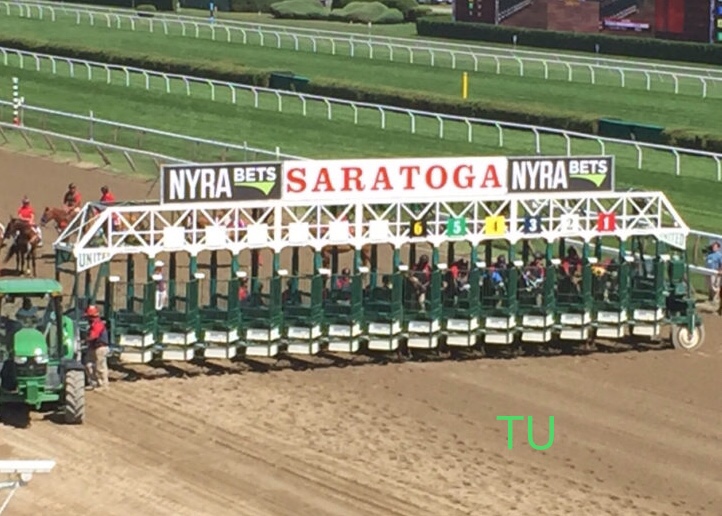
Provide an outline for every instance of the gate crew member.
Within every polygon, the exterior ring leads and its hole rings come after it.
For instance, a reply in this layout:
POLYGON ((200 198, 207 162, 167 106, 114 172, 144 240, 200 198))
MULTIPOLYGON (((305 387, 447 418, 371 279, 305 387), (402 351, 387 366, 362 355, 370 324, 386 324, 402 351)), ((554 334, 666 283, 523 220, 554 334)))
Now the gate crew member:
POLYGON ((109 335, 105 323, 100 319, 97 307, 92 305, 87 308, 86 312, 90 325, 87 338, 88 352, 88 362, 86 366, 92 387, 96 387, 101 390, 107 389, 109 385, 107 358, 109 351, 109 335))
POLYGON ((38 236, 38 247, 43 247, 42 234, 40 229, 35 221, 35 213, 33 209, 27 196, 24 196, 21 202, 21 207, 17 210, 17 214, 18 218, 28 223, 34 230, 38 236))
POLYGON ((707 255, 706 260, 706 268, 713 270, 715 272, 708 277, 708 299, 711 303, 719 296, 722 277, 722 251, 720 248, 720 242, 714 241, 710 247, 710 251, 707 255))
POLYGON ((156 310, 161 310, 165 307, 167 299, 167 284, 163 276, 163 270, 164 262, 158 259, 155 263, 155 269, 152 277, 156 283, 156 293, 155 306, 156 310))
POLYGON ((68 190, 65 194, 63 198, 63 204, 65 208, 69 215, 73 216, 80 212, 81 204, 81 196, 73 182, 68 185, 68 190))

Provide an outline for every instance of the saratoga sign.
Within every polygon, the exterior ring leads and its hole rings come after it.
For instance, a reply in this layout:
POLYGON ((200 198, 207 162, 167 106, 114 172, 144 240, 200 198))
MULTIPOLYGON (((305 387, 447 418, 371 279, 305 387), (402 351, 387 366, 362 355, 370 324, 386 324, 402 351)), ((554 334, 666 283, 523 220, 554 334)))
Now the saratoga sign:
POLYGON ((509 170, 508 184, 510 193, 594 192, 609 191, 614 191, 614 156, 596 156, 594 157, 549 157, 509 158, 508 172, 509 170))
POLYGON ((421 200, 430 201, 434 200, 455 201, 498 196, 507 193, 507 157, 467 157, 463 158, 426 158, 360 159, 309 161, 288 161, 283 163, 283 200, 313 202, 335 201, 342 202, 384 202, 421 200))
POLYGON ((280 199, 281 164, 277 162, 265 163, 194 164, 190 165, 162 165, 161 170, 161 203, 213 202, 218 201, 242 201, 280 199))

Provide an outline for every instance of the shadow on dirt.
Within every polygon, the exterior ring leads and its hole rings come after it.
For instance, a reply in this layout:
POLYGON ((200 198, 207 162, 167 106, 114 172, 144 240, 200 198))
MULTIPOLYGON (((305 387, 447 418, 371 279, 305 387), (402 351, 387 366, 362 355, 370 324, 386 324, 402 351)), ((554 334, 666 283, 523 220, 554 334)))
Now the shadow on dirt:
POLYGON ((29 427, 31 422, 30 415, 30 407, 20 403, 9 403, 0 406, 0 423, 5 426, 21 429, 29 427))

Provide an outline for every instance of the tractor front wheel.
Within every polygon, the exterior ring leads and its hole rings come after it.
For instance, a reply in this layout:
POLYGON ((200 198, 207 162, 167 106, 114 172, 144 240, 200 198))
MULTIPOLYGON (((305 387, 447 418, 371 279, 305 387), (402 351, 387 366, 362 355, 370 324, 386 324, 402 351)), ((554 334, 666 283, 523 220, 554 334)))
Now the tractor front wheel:
POLYGON ((682 326, 673 325, 671 331, 672 342, 675 349, 689 351, 695 350, 701 347, 705 339, 704 327, 702 325, 695 327, 693 331, 690 332, 687 326, 681 325, 682 326))
POLYGON ((65 401, 63 411, 63 416, 65 424, 79 424, 83 423, 85 414, 85 375, 83 371, 73 370, 66 373, 65 384, 65 401))

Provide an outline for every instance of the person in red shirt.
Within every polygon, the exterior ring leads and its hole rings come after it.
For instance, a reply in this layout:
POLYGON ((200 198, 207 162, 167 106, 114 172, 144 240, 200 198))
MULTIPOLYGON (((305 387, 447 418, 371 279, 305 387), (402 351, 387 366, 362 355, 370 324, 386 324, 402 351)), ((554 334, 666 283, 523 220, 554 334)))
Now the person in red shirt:
POLYGON ((107 204, 116 202, 114 195, 112 193, 107 186, 102 186, 101 189, 101 194, 100 203, 102 203, 107 204))
POLYGON ((24 196, 21 202, 21 207, 17 210, 17 214, 18 218, 28 223, 34 230, 38 236, 39 240, 38 245, 41 248, 43 244, 42 239, 42 234, 40 229, 35 221, 35 213, 33 208, 27 196, 24 196))
POLYGON ((88 348, 88 360, 86 367, 91 381, 91 385, 101 390, 107 389, 109 385, 107 358, 109 351, 109 335, 105 324, 100 318, 98 308, 92 305, 87 308, 85 315, 89 321, 89 330, 86 340, 88 348))
POLYGON ((238 293, 238 298, 241 304, 245 304, 248 302, 249 294, 248 285, 247 280, 243 279, 240 282, 238 293))
POLYGON ((336 289, 340 291, 348 291, 351 286, 350 269, 344 268, 341 273, 341 274, 336 280, 336 289))
MULTIPOLYGON (((101 186, 101 197, 99 203, 109 205, 117 202, 114 196, 107 186, 101 186)), ((120 225, 120 220, 117 214, 112 214, 112 220, 113 226, 116 230, 120 225)))
POLYGON ((72 183, 69 183, 68 189, 63 198, 63 204, 69 214, 76 214, 80 211, 81 205, 81 198, 80 194, 77 190, 76 186, 72 183))

